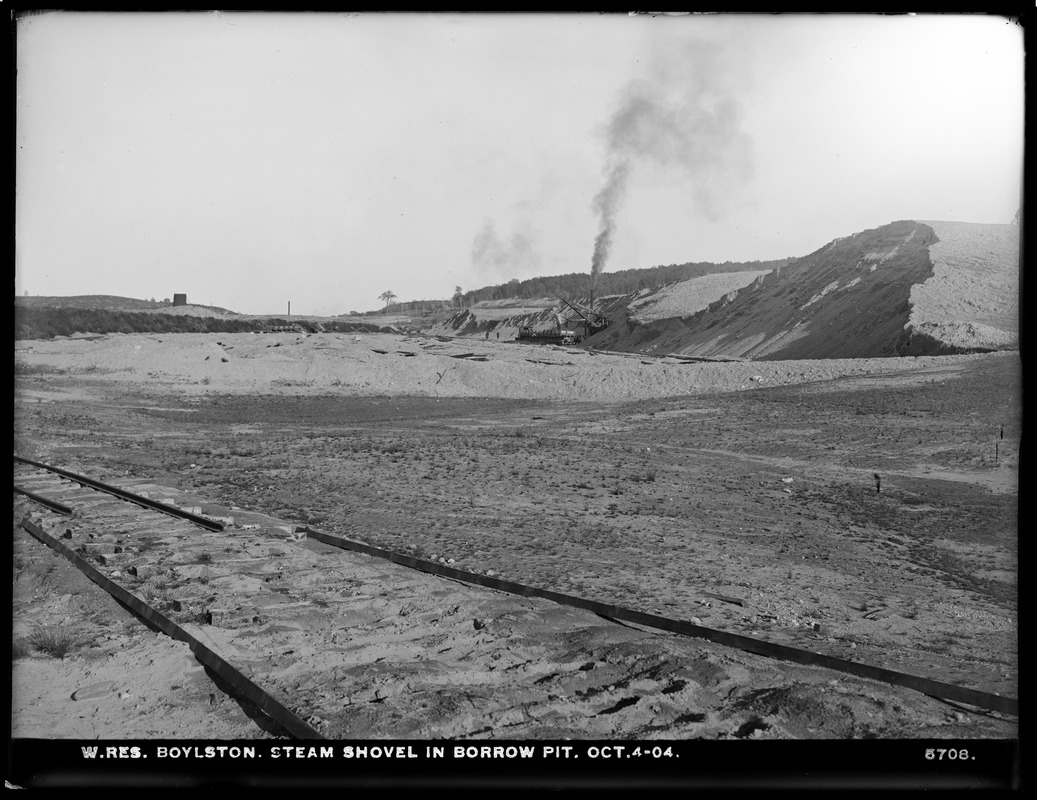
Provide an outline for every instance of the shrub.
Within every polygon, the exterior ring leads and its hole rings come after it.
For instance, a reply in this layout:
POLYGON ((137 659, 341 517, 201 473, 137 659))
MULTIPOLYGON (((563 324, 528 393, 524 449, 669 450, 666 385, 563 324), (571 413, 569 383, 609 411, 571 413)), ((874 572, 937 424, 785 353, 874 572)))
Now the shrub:
POLYGON ((37 651, 55 658, 63 659, 76 645, 76 638, 73 632, 67 628, 59 626, 55 628, 38 628, 29 638, 29 644, 37 651))

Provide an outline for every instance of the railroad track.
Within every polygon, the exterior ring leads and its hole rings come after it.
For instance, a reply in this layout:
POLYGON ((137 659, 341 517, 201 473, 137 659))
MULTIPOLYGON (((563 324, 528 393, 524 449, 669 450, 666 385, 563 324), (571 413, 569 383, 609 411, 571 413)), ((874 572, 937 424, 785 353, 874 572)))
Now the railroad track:
MULTIPOLYGON (((564 738, 627 735, 645 738, 736 737, 754 717, 752 704, 737 697, 745 674, 729 668, 731 649, 768 657, 750 667, 790 678, 806 695, 823 694, 834 669, 866 695, 873 680, 921 707, 933 697, 1001 714, 1018 715, 1016 700, 507 581, 392 552, 239 509, 197 503, 178 492, 142 482, 112 486, 52 466, 15 457, 15 489, 35 509, 21 525, 148 622, 189 645, 197 658, 296 738, 564 738)), ((847 701, 832 694, 833 705, 847 701)))

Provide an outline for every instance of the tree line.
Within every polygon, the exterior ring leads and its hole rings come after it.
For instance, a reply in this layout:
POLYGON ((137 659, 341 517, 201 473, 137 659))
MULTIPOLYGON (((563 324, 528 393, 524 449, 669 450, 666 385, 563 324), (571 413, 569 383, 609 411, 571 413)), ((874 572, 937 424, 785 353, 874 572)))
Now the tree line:
MULTIPOLYGON (((772 270, 791 262, 791 258, 769 261, 735 262, 726 261, 720 264, 711 262, 691 262, 636 269, 619 270, 598 275, 593 290, 594 296, 623 295, 712 274, 748 271, 772 270)), ((454 301, 463 306, 470 306, 478 302, 551 297, 589 297, 591 293, 591 277, 588 271, 557 276, 537 277, 524 280, 513 279, 505 284, 493 285, 455 295, 454 301)))

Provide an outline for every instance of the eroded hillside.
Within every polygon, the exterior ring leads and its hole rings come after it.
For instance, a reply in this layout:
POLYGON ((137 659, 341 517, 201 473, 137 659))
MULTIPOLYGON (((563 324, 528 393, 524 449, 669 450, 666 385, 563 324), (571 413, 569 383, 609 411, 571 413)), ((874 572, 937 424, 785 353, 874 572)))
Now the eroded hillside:
MULTIPOLYGON (((701 311, 691 306, 683 314, 675 310, 670 317, 646 320, 633 313, 585 343, 593 347, 631 352, 769 360, 879 357, 1011 349, 1017 346, 1018 314, 1018 228, 1011 225, 978 225, 904 220, 835 240, 814 253, 758 277, 744 287, 728 292, 701 311)), ((687 297, 695 297, 694 281, 688 281, 687 297)))
POLYGON ((928 221, 939 239, 929 248, 934 274, 929 280, 911 289, 912 354, 938 352, 941 346, 956 351, 963 349, 1010 349, 1018 347, 1019 315, 1019 231, 1018 226, 928 221))

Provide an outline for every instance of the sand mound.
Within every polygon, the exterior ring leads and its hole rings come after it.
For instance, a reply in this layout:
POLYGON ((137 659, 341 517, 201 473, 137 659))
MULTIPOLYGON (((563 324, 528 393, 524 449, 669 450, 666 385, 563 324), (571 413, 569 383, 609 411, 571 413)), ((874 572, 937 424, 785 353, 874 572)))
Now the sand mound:
POLYGON ((624 325, 616 325, 593 338, 592 345, 601 349, 648 353, 675 353, 704 357, 735 357, 772 360, 860 358, 939 354, 943 353, 1018 348, 1019 280, 1019 232, 1017 226, 901 220, 830 242, 818 251, 771 271, 715 275, 676 284, 632 301, 624 325))
POLYGON ((940 369, 979 355, 882 359, 845 359, 760 362, 699 362, 673 357, 654 357, 589 351, 571 347, 526 345, 506 341, 470 339, 451 340, 383 334, 117 334, 16 343, 16 368, 28 371, 55 372, 101 381, 142 380, 185 394, 238 393, 313 395, 340 393, 353 396, 413 395, 439 397, 491 397, 609 403, 692 394, 706 394, 767 386, 797 384, 848 376, 877 375, 940 369))
POLYGON ((951 346, 1001 348, 1018 345, 1019 289, 1019 228, 1012 225, 933 221, 924 223, 931 226, 939 239, 930 249, 934 277, 912 288, 910 298, 911 304, 910 325, 916 330, 951 346))
POLYGON ((646 298, 633 301, 629 307, 630 318, 637 324, 643 324, 662 319, 689 316, 707 308, 712 304, 767 275, 769 271, 761 270, 706 275, 666 287, 646 298))

